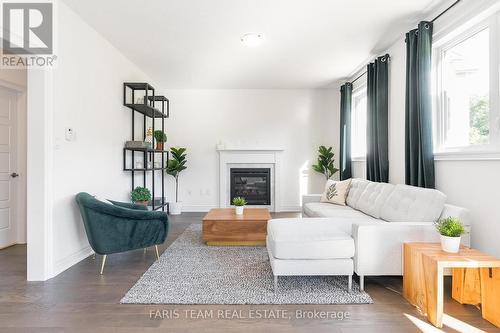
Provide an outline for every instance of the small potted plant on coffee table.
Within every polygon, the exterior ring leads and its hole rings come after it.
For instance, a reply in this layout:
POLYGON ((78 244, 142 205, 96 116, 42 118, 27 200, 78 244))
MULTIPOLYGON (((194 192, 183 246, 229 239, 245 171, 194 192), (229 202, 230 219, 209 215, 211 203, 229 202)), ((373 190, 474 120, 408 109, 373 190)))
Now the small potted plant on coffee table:
POLYGON ((236 213, 238 215, 242 215, 244 210, 244 206, 248 203, 246 201, 243 197, 235 197, 232 202, 235 207, 236 213))
POLYGON ((147 188, 141 187, 136 187, 131 193, 131 198, 132 202, 146 206, 147 206, 149 202, 151 199, 151 193, 147 188))
POLYGON ((440 234, 442 250, 449 253, 458 253, 461 239, 461 235, 465 233, 465 229, 463 223, 458 218, 454 217, 449 217, 438 220, 436 223, 436 228, 440 234))
POLYGON ((154 133, 154 137, 156 141, 156 150, 164 150, 164 144, 167 140, 167 136, 163 131, 159 130, 155 130, 154 133))

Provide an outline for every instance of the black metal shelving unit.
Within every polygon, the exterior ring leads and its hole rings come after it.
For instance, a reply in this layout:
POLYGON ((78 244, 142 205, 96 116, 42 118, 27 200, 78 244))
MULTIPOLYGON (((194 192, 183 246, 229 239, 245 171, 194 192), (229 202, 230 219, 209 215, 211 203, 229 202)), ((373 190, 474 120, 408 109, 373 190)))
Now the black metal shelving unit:
MULTIPOLYGON (((168 164, 169 156, 169 151, 147 148, 131 148, 125 147, 123 150, 123 170, 131 173, 131 186, 132 190, 135 188, 136 182, 135 178, 137 173, 142 173, 142 182, 144 187, 148 187, 147 180, 147 176, 151 171, 151 186, 152 200, 149 206, 153 210, 161 209, 165 212, 165 206, 169 210, 165 195, 165 172, 168 164), (160 171, 161 175, 161 197, 158 205, 155 197, 155 171, 160 171), (143 168, 135 168, 135 153, 142 154, 143 160, 143 168), (161 167, 155 167, 155 154, 161 154, 161 167), (127 158, 130 152, 131 161, 130 167, 127 167, 127 158), (151 161, 151 167, 148 167, 148 161, 151 161)), ((164 133, 165 127, 165 119, 169 117, 169 100, 164 96, 156 96, 154 87, 147 83, 143 82, 125 82, 123 85, 123 105, 127 107, 131 110, 132 121, 131 132, 131 140, 134 141, 136 136, 135 125, 135 118, 136 112, 143 115, 143 127, 142 140, 146 140, 147 124, 147 118, 152 119, 152 130, 154 135, 155 127, 155 119, 161 119, 161 129, 164 133), (136 103, 136 96, 139 95, 144 98, 142 103, 136 103), (127 92, 130 92, 130 96, 131 102, 127 99, 127 92), (161 108, 156 108, 158 102, 161 104, 161 108)), ((154 139, 152 144, 154 145, 154 139)))

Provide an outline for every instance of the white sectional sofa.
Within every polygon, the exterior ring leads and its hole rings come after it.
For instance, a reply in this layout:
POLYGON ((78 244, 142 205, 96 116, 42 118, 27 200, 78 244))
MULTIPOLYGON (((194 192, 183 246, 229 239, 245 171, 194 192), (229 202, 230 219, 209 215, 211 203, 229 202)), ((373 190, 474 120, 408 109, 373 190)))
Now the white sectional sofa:
MULTIPOLYGON (((330 228, 344 232, 352 237, 355 245, 354 261, 354 270, 360 277, 362 287, 364 276, 385 275, 402 275, 402 242, 439 242, 439 236, 436 231, 433 222, 442 217, 454 216, 461 219, 470 233, 470 223, 469 212, 463 208, 446 204, 446 196, 439 191, 404 185, 397 185, 373 182, 361 179, 352 179, 351 185, 346 202, 346 206, 320 202, 321 195, 304 195, 303 200, 303 218, 295 219, 287 219, 292 229, 302 229, 293 227, 293 223, 308 224, 311 229, 323 230, 330 228)), ((470 241, 469 234, 462 236, 462 243, 468 247, 470 241)), ((268 225, 268 231, 275 227, 271 219, 268 225)))

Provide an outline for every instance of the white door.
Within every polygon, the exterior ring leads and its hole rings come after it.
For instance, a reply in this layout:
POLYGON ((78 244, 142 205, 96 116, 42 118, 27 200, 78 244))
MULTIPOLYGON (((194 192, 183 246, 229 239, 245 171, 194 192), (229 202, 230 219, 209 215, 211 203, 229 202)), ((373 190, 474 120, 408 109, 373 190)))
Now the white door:
POLYGON ((17 159, 16 154, 16 123, 17 113, 16 109, 17 103, 17 98, 16 93, 4 88, 0 87, 0 249, 7 247, 16 243, 16 228, 15 224, 16 200, 16 188, 17 178, 16 163, 17 159))

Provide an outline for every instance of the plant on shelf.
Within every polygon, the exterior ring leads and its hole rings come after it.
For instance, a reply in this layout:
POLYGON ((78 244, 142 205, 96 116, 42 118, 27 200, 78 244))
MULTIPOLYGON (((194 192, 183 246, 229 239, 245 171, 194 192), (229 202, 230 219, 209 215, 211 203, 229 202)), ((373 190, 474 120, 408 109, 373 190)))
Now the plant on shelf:
POLYGON ((443 251, 451 253, 455 253, 459 252, 460 243, 461 235, 465 233, 465 229, 463 224, 459 218, 453 217, 448 217, 438 220, 435 224, 436 228, 440 235, 441 239, 441 246, 443 251))
POLYGON ((156 141, 156 149, 159 150, 163 150, 164 148, 164 142, 168 141, 167 140, 167 136, 163 131, 159 130, 155 130, 154 133, 154 137, 156 141))
POLYGON ((335 173, 339 171, 338 169, 334 167, 334 161, 335 161, 334 157, 333 148, 331 147, 326 148, 325 146, 321 145, 318 150, 319 155, 317 160, 317 164, 312 165, 313 170, 317 172, 321 173, 325 176, 326 180, 330 179, 335 173))
POLYGON ((131 198, 132 202, 139 204, 141 204, 147 206, 152 197, 150 192, 149 189, 142 187, 136 187, 131 193, 131 198))
POLYGON ((247 202, 243 197, 234 197, 232 201, 233 205, 235 206, 236 214, 238 215, 242 215, 244 210, 244 206, 248 203, 247 202))
POLYGON ((172 158, 168 161, 166 173, 174 177, 175 181, 175 202, 169 203, 170 207, 169 208, 171 214, 176 215, 180 214, 182 210, 182 203, 180 202, 178 197, 179 193, 179 176, 181 172, 187 168, 186 163, 187 163, 186 156, 186 148, 179 148, 171 147, 170 151, 172 158))

